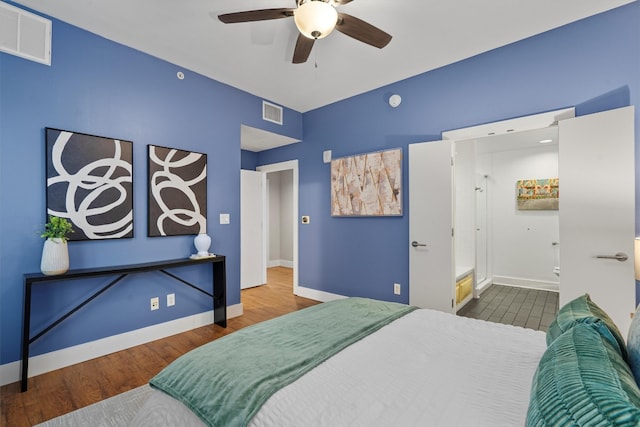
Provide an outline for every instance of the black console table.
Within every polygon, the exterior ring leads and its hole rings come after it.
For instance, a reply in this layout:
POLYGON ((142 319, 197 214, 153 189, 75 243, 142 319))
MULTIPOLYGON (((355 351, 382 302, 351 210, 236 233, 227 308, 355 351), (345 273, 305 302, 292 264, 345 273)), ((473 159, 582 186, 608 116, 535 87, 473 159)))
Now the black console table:
POLYGON ((25 293, 22 346, 21 390, 26 392, 28 385, 28 370, 29 346, 34 342, 94 299, 130 274, 151 271, 159 271, 172 278, 190 287, 211 297, 213 301, 214 323, 223 327, 227 327, 226 302, 226 273, 225 256, 218 255, 214 257, 194 259, 181 259, 117 266, 70 270, 62 275, 47 276, 40 273, 24 274, 25 293), (107 275, 118 276, 104 287, 70 310, 32 337, 30 333, 30 327, 32 288, 34 284, 56 281, 61 281, 107 275), (165 270, 172 268, 195 265, 211 262, 213 270, 213 293, 208 292, 165 270))

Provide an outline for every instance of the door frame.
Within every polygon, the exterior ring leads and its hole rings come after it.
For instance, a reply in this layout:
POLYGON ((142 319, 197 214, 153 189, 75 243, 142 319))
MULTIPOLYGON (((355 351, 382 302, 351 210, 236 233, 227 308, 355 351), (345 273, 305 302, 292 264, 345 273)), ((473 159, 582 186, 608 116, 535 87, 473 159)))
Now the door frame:
MULTIPOLYGON (((442 141, 450 142, 454 146, 457 141, 467 140, 489 136, 512 133, 512 132, 537 129, 556 125, 561 120, 569 119, 575 117, 575 108, 572 107, 563 109, 505 120, 442 132, 442 141)), ((451 282, 452 287, 455 283, 455 255, 452 255, 451 282)), ((409 277, 413 277, 411 261, 409 267, 409 277)), ((411 185, 410 187, 409 205, 412 205, 411 185)), ((474 283, 474 298, 479 296, 475 291, 476 283, 474 283)), ((423 143, 416 144, 426 144, 435 143, 438 141, 431 141, 423 143)), ((416 250, 409 245, 409 251, 416 250)), ((457 309, 455 302, 452 311, 457 309)), ((411 287, 415 285, 410 281, 410 293, 411 287)), ((452 217, 452 226, 456 223, 452 217)), ((455 245, 453 248, 453 254, 455 254, 455 245)), ((411 260, 411 252, 409 252, 409 257, 411 260)), ((451 191, 455 191, 455 182, 454 187, 451 191)), ((411 157, 409 154, 409 160, 411 163, 411 157)), ((410 236, 410 240, 414 238, 414 236, 410 236)), ((453 210, 455 216, 455 206, 453 210)), ((411 224, 409 227, 411 232, 411 224)))
MULTIPOLYGON (((454 145, 458 141, 462 141, 512 133, 538 129, 553 126, 557 126, 559 121, 575 117, 575 107, 567 108, 529 115, 515 118, 462 128, 442 132, 442 140, 451 140, 454 145)), ((492 260, 490 255, 491 251, 490 230, 486 229, 489 249, 487 255, 488 272, 486 280, 493 280, 493 272, 491 266, 492 260)), ((486 287, 478 289, 478 282, 474 278, 473 298, 479 298, 480 294, 486 287)), ((475 263, 477 266, 477 253, 475 263)))
MULTIPOLYGON (((292 218, 293 254, 293 294, 298 295, 298 278, 299 276, 298 263, 299 238, 298 221, 299 180, 298 159, 266 165, 258 166, 256 170, 265 174, 272 172, 277 172, 291 170, 293 175, 292 214, 292 218)), ((266 231, 267 225, 269 207, 266 205, 268 186, 263 186, 263 198, 265 208, 263 211, 263 223, 266 231)), ((267 256, 268 251, 264 250, 264 265, 266 269, 268 263, 267 256)), ((267 240, 265 237, 264 245, 266 249, 267 240)))
POLYGON ((555 125, 561 120, 567 119, 575 117, 575 107, 562 109, 499 121, 452 130, 442 132, 442 139, 458 141, 484 137, 511 133, 515 131, 519 132, 527 130, 532 130, 555 125))

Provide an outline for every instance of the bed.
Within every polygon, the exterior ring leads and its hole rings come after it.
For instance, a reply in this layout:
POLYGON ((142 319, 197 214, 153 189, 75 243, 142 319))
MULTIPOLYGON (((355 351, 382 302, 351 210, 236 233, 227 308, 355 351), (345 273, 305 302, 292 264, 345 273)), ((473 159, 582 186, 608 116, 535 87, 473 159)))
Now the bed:
POLYGON ((318 305, 240 330, 203 346, 177 359, 149 382, 155 390, 131 424, 137 426, 451 426, 640 425, 640 394, 623 353, 624 342, 599 313, 581 311, 585 304, 596 306, 586 296, 561 311, 547 333, 457 316, 430 310, 360 298, 351 298, 318 305))

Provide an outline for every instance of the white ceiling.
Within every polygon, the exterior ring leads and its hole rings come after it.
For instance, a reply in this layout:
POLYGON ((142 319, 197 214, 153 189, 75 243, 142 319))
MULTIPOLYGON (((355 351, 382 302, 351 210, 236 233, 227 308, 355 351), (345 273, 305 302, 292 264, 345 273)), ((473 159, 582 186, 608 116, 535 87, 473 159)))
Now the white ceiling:
POLYGON ((337 10, 362 19, 391 34, 393 38, 388 46, 381 50, 359 42, 335 31, 326 38, 316 42, 307 63, 295 65, 291 62, 297 31, 292 18, 269 21, 237 24, 223 24, 215 17, 219 14, 246 10, 295 6, 295 0, 55 0, 19 0, 18 3, 105 37, 300 112, 305 112, 454 62, 612 8, 635 1, 624 0, 355 0, 337 10))
POLYGON ((556 125, 543 128, 527 130, 523 131, 491 136, 470 140, 472 142, 479 142, 476 146, 476 153, 481 154, 506 151, 519 150, 540 147, 541 145, 558 147, 558 127, 556 125))
POLYGON ((254 152, 258 152, 274 148, 299 142, 299 140, 282 135, 270 132, 241 124, 241 147, 242 149, 254 152))

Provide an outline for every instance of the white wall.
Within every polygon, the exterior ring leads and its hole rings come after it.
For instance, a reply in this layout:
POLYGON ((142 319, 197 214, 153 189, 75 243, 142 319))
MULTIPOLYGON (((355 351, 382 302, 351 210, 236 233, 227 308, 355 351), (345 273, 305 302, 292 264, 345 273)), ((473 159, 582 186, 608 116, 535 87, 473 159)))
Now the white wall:
POLYGON ((268 216, 269 228, 268 261, 268 267, 280 266, 293 267, 293 232, 292 228, 293 220, 292 216, 293 208, 293 174, 291 170, 276 172, 271 172, 267 174, 268 197, 267 195, 269 209, 268 216))
POLYGON ((286 264, 293 262, 293 228, 292 230, 293 219, 292 215, 293 209, 293 170, 286 170, 281 172, 280 189, 280 259, 286 264))
POLYGON ((557 146, 542 146, 514 151, 504 151, 485 155, 491 157, 490 162, 483 158, 481 164, 491 164, 488 178, 492 250, 492 266, 494 283, 502 283, 550 289, 558 289, 559 278, 552 273, 557 261, 557 247, 551 244, 559 240, 559 211, 524 211, 516 209, 516 180, 553 178, 558 176, 558 157, 557 146))
POLYGON ((267 195, 268 215, 268 253, 267 257, 268 263, 268 267, 274 266, 272 262, 280 259, 280 172, 272 172, 267 174, 267 185, 268 191, 267 195))

